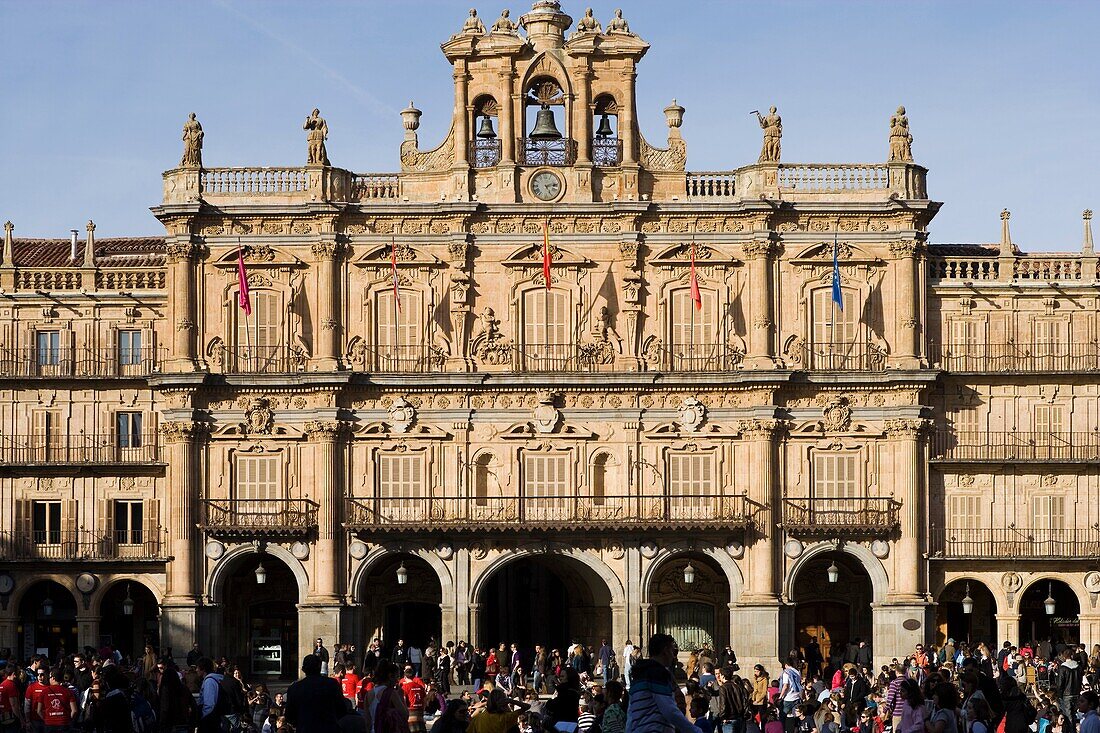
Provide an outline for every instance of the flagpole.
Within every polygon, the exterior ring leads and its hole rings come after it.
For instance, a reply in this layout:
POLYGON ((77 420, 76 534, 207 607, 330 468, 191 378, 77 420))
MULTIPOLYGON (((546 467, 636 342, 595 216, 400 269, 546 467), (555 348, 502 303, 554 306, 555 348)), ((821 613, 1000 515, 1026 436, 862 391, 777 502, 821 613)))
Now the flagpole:
MULTIPOLYGON (((829 341, 830 369, 835 369, 836 367, 834 356, 836 348, 836 335, 835 331, 836 319, 836 310, 837 306, 836 299, 832 293, 830 297, 831 305, 831 312, 829 341)), ((834 264, 837 260, 837 231, 834 229, 834 241, 833 254, 834 264)), ((835 281, 837 277, 837 273, 834 266, 833 279, 835 281)), ((834 294, 836 291, 836 285, 834 281, 832 286, 834 294)))
MULTIPOLYGON (((245 319, 244 330, 246 338, 246 346, 247 350, 246 363, 255 357, 252 350, 252 343, 249 330, 248 311, 245 311, 244 315, 245 319)), ((238 255, 239 261, 243 261, 243 258, 240 245, 240 239, 238 236, 238 255)), ((241 310, 240 301, 240 291, 238 294, 238 310, 241 310)))
POLYGON ((395 367, 400 364, 400 331, 399 322, 400 304, 399 300, 400 296, 396 265, 396 249, 395 236, 391 235, 391 254, 393 301, 393 348, 396 359, 395 367))
MULTIPOLYGON (((694 318, 696 307, 696 302, 694 298, 694 293, 689 289, 689 300, 691 300, 689 307, 690 314, 689 345, 688 363, 693 365, 694 353, 694 318)), ((695 246, 694 237, 692 235, 691 248, 692 277, 694 277, 695 246)))

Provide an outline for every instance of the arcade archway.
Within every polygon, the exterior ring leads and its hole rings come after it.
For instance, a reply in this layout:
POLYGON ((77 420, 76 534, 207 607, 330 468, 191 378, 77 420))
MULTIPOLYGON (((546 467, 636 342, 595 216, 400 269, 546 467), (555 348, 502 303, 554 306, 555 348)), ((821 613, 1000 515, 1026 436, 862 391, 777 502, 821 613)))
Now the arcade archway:
POLYGON ((1080 602, 1078 596, 1065 582, 1049 578, 1045 578, 1035 582, 1023 591, 1020 602, 1020 643, 1027 641, 1052 641, 1056 648, 1063 644, 1075 644, 1080 642, 1080 602))
POLYGON ((380 638, 385 651, 390 652, 398 640, 404 640, 406 647, 415 646, 424 650, 431 638, 441 642, 441 620, 442 587, 435 570, 424 560, 413 554, 389 554, 375 562, 361 582, 360 594, 366 613, 368 639, 380 638))
POLYGON ((51 580, 42 580, 29 587, 19 602, 19 616, 21 623, 18 635, 19 649, 16 656, 25 659, 36 653, 44 653, 54 660, 62 651, 70 653, 78 650, 77 601, 71 592, 59 583, 51 580))
POLYGON ((580 561, 561 555, 530 555, 517 558, 492 571, 478 593, 479 613, 478 638, 481 646, 517 643, 521 650, 529 650, 538 644, 563 650, 573 642, 598 646, 601 639, 612 640, 611 593, 605 581, 591 568, 580 561))
POLYGON ((960 579, 948 584, 940 594, 937 600, 936 617, 936 643, 941 646, 949 639, 954 639, 956 643, 966 641, 975 643, 984 642, 991 649, 999 648, 996 617, 997 611, 995 598, 989 589, 982 583, 976 580, 960 579), (963 603, 969 596, 969 604, 963 603), (967 613, 967 604, 971 610, 967 613))
POLYGON ((791 600, 795 606, 795 642, 808 660, 817 661, 817 655, 824 664, 835 667, 844 662, 849 646, 858 644, 859 639, 870 642, 873 635, 873 622, 871 604, 873 600, 873 589, 870 576, 857 558, 843 552, 831 551, 811 557, 798 571, 791 584, 791 600))
POLYGON ((293 679, 298 676, 298 644, 299 622, 297 604, 299 589, 293 572, 282 560, 269 554, 249 553, 234 559, 223 590, 221 642, 225 655, 249 677, 293 679))
POLYGON ((651 631, 673 635, 682 651, 689 651, 705 648, 719 652, 730 640, 729 613, 730 585, 721 567, 711 558, 699 553, 676 554, 663 560, 652 574, 648 590, 648 601, 655 614, 651 631))
POLYGON ((159 641, 159 610, 157 601, 153 593, 139 581, 122 580, 105 589, 99 603, 100 623, 100 636, 102 640, 115 645, 123 656, 135 660, 142 656, 145 644, 150 644, 156 652, 160 652, 159 641))

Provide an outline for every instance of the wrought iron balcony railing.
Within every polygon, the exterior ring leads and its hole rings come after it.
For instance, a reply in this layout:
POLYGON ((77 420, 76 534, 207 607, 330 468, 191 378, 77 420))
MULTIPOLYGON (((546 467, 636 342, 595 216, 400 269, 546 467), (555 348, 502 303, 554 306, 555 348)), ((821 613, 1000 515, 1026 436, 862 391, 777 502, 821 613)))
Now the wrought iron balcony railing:
POLYGON ((203 511, 200 526, 210 534, 240 536, 299 535, 308 534, 317 527, 319 504, 307 499, 207 499, 202 502, 203 511))
POLYGON ((123 378, 140 378, 156 372, 166 353, 165 349, 148 347, 136 349, 87 349, 29 348, 0 350, 0 377, 32 378, 36 377, 123 378))
POLYGON ((934 558, 958 559, 1093 559, 1100 554, 1100 528, 1036 529, 1008 527, 998 528, 952 529, 932 526, 930 555, 934 558))
POLYGON ((622 158, 622 139, 615 137, 595 137, 591 139, 592 149, 592 158, 594 166, 603 167, 612 167, 620 165, 622 158))
POLYGON ((886 371, 886 354, 881 348, 868 342, 854 342, 821 342, 809 344, 805 347, 801 364, 801 368, 812 371, 879 372, 886 371))
POLYGON ((356 531, 381 531, 446 528, 451 531, 490 529, 509 529, 551 528, 563 530, 597 528, 619 529, 640 528, 747 528, 754 520, 757 507, 743 495, 724 495, 713 493, 704 495, 594 495, 566 494, 551 496, 526 496, 518 495, 348 498, 346 505, 346 528, 356 531))
POLYGON ((574 372, 593 366, 592 362, 583 366, 579 345, 575 343, 544 343, 540 344, 527 343, 516 345, 512 352, 514 371, 537 372, 574 372))
POLYGON ((424 345, 400 345, 396 346, 382 346, 371 349, 364 348, 360 354, 354 354, 352 360, 355 368, 380 373, 426 373, 443 371, 447 359, 443 353, 424 345))
POLYGON ((123 435, 113 434, 37 434, 0 436, 0 463, 11 465, 59 464, 148 464, 160 462, 155 432, 123 435))
POLYGON ((708 343, 671 343, 664 346, 655 355, 657 359, 651 359, 651 365, 666 371, 687 371, 691 372, 710 371, 733 371, 740 367, 744 354, 740 351, 726 344, 708 343))
POLYGON ((469 143, 468 151, 468 159, 473 168, 491 168, 498 165, 502 157, 501 148, 501 142, 499 138, 486 139, 482 138, 476 138, 469 143))
POLYGON ((845 498, 788 498, 783 500, 783 524, 789 534, 796 536, 872 535, 888 534, 899 528, 900 502, 888 497, 849 497, 845 498))
POLYGON ((1059 372, 1100 372, 1100 345, 1096 342, 1027 345, 1012 343, 989 344, 975 343, 945 344, 932 344, 930 349, 933 365, 948 372, 971 373, 1036 373, 1059 372))
POLYGON ((1100 432, 1045 432, 997 431, 957 432, 950 430, 936 431, 933 442, 933 460, 968 462, 991 462, 1012 461, 1057 462, 1100 461, 1100 432))
POLYGON ((245 346, 236 349, 226 348, 217 349, 211 356, 211 369, 228 374, 281 374, 305 371, 307 358, 303 352, 284 346, 245 346))
POLYGON ((87 530, 64 530, 32 531, 30 535, 13 533, 0 535, 0 558, 10 561, 51 561, 74 562, 97 561, 124 562, 152 562, 166 560, 166 531, 158 527, 154 530, 137 530, 126 532, 100 534, 87 530))
POLYGON ((518 138, 517 143, 517 152, 522 165, 569 166, 575 164, 577 147, 576 142, 570 138, 563 138, 555 140, 537 140, 529 138, 518 138))

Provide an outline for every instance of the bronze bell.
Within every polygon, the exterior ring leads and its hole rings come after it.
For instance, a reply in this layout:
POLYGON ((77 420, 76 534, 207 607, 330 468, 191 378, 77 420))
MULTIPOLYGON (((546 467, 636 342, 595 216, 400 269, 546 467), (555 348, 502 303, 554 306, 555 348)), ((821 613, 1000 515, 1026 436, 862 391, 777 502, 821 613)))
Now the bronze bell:
POLYGON ((493 128, 490 116, 486 115, 482 119, 480 127, 476 135, 476 137, 483 139, 494 139, 496 134, 493 128))
POLYGON ((531 140, 542 141, 560 140, 563 136, 557 129, 555 124, 554 113, 547 105, 543 105, 537 114, 535 125, 529 136, 531 140))
POLYGON ((609 122, 609 118, 607 114, 602 114, 599 126, 596 132, 596 136, 599 138, 606 138, 610 137, 614 134, 609 122))

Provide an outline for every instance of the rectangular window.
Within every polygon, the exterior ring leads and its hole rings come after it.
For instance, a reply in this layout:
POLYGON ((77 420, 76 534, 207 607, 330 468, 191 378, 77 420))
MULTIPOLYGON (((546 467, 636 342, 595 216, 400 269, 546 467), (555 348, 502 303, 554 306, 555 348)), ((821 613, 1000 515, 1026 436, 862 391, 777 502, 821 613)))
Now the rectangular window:
POLYGON ((399 290, 396 300, 391 288, 377 292, 375 300, 375 317, 376 331, 375 335, 376 353, 373 365, 368 363, 368 368, 379 371, 406 372, 417 371, 426 355, 424 351, 424 336, 427 320, 423 313, 423 299, 420 293, 414 290, 399 290), (396 307, 399 302, 400 310, 396 307))
POLYGON ((567 519, 572 505, 571 499, 572 487, 571 475, 572 463, 571 455, 565 453, 555 454, 524 454, 524 475, 523 479, 524 493, 523 506, 527 518, 548 519, 567 519))
POLYGON ((857 474, 858 464, 857 455, 844 453, 816 453, 813 459, 813 495, 815 499, 853 498, 863 496, 857 474))
POLYGON ((237 478, 234 497, 238 500, 237 511, 247 515, 257 515, 274 513, 269 501, 283 499, 280 476, 283 458, 277 454, 267 456, 240 456, 237 460, 237 478))
POLYGON ((1033 430, 1032 441, 1036 448, 1036 458, 1056 458, 1063 455, 1068 456, 1072 453, 1069 437, 1066 433, 1064 419, 1064 409, 1062 405, 1038 404, 1033 406, 1033 430))
POLYGON ((115 500, 114 505, 114 533, 116 545, 142 545, 144 540, 144 506, 141 500, 115 500))
POLYGON ((37 365, 40 367, 57 367, 60 363, 60 332, 55 330, 50 331, 38 331, 36 336, 37 352, 37 365))
POLYGON ((1067 336, 1067 323, 1062 320, 1042 320, 1036 319, 1033 324, 1034 342, 1034 353, 1038 356, 1056 356, 1063 352, 1068 341, 1067 336))
POLYGON ((140 366, 142 359, 142 334, 140 330, 118 330, 117 355, 119 366, 124 367, 140 366))
POLYGON ((948 529, 963 530, 980 529, 987 525, 983 521, 983 497, 979 495, 950 495, 948 499, 946 522, 948 529))
POLYGON ((574 346, 571 331, 572 319, 569 312, 569 295, 564 292, 538 288, 524 293, 523 334, 523 368, 532 371, 557 371, 569 368, 574 352, 574 346))
POLYGON ((1066 528, 1066 497, 1059 495, 1040 495, 1032 497, 1032 510, 1035 524, 1033 529, 1046 530, 1057 530, 1066 528))
POLYGON ((700 289, 702 308, 696 308, 689 289, 680 289, 672 292, 670 300, 670 313, 668 355, 669 361, 668 368, 688 371, 725 369, 729 366, 723 361, 725 344, 723 336, 719 331, 719 321, 714 290, 700 289))
POLYGON ((127 450, 142 448, 142 412, 117 412, 116 417, 116 446, 123 455, 127 450))
POLYGON ((428 515, 423 473, 423 454, 380 453, 377 458, 378 484, 380 512, 386 519, 400 521, 425 521, 428 515))
POLYGON ((969 407, 959 407, 948 412, 948 419, 958 445, 975 445, 979 439, 979 430, 978 409, 969 407))
POLYGON ((32 540, 35 545, 59 545, 62 540, 61 522, 62 512, 62 501, 34 501, 32 508, 32 540))
POLYGON ((287 368, 282 349, 284 345, 281 332, 283 311, 282 300, 278 293, 265 290, 250 290, 251 316, 246 316, 242 309, 234 307, 237 319, 236 346, 237 358, 234 371, 259 372, 278 372, 287 368))
POLYGON ((992 365, 985 363, 988 358, 1001 356, 998 354, 988 353, 988 348, 983 341, 981 324, 971 319, 958 318, 951 320, 949 338, 943 349, 945 362, 942 366, 947 369, 954 371, 982 370, 992 365))
POLYGON ((699 518, 713 518, 716 499, 715 492, 714 453, 669 453, 667 460, 666 482, 671 518, 680 519, 699 518))
POLYGON ((812 306, 813 318, 811 368, 830 370, 857 370, 861 368, 865 354, 866 345, 860 337, 859 318, 859 304, 854 290, 844 288, 842 292, 843 310, 833 302, 831 288, 820 288, 813 291, 812 306))

